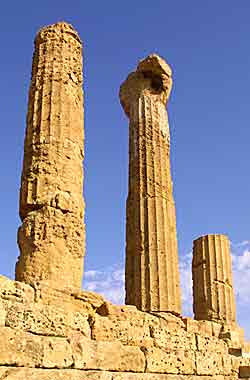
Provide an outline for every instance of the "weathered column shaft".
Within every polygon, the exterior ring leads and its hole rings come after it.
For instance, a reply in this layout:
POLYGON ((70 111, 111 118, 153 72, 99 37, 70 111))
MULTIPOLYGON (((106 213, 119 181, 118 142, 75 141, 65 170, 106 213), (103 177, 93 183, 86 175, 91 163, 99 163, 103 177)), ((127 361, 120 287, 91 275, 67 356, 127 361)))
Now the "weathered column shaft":
POLYGON ((129 133, 129 190, 127 202, 126 249, 126 303, 136 305, 140 310, 157 311, 168 311, 180 313, 181 309, 176 229, 175 208, 172 191, 172 183, 170 169, 170 147, 168 118, 166 108, 166 104, 171 88, 171 70, 163 60, 156 55, 152 55, 140 63, 136 72, 131 74, 121 88, 120 95, 122 104, 130 120, 129 133))
POLYGON ((193 248, 193 260, 192 264, 193 284, 193 292, 194 302, 193 304, 195 319, 200 320, 211 320, 226 323, 235 323, 236 319, 236 311, 232 277, 232 271, 230 251, 230 244, 227 236, 217 234, 203 236, 194 241, 193 248))
POLYGON ((29 97, 23 166, 20 194, 20 216, 23 221, 18 233, 18 242, 20 249, 20 255, 16 267, 16 279, 22 281, 30 283, 42 281, 51 286, 63 288, 81 288, 85 242, 83 187, 83 168, 82 164, 84 152, 82 69, 82 44, 76 31, 69 25, 65 23, 59 23, 42 29, 36 37, 29 97))

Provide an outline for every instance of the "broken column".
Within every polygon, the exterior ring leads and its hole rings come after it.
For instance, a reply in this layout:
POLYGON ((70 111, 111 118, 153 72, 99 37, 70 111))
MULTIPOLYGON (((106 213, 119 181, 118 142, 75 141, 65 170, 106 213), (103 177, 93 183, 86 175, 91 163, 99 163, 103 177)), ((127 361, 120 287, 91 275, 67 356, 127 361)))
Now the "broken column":
POLYGON ((32 284, 38 281, 53 287, 63 289, 77 289, 81 288, 85 247, 84 207, 83 194, 83 164, 84 148, 82 70, 82 43, 76 31, 67 23, 61 22, 41 29, 36 37, 29 96, 23 165, 20 194, 20 215, 22 224, 18 232, 18 241, 20 253, 16 267, 16 280, 32 284))
POLYGON ((230 250, 230 243, 227 236, 219 234, 213 234, 200 237, 193 242, 193 260, 192 264, 193 286, 193 306, 195 319, 200 320, 209 320, 223 323, 232 324, 236 323, 236 312, 235 301, 232 278, 232 270, 230 250))
POLYGON ((139 63, 136 71, 131 73, 120 89, 120 100, 125 112, 129 119, 129 191, 127 201, 126 246, 126 304, 132 304, 145 311, 168 311, 179 314, 181 309, 176 227, 175 206, 172 191, 172 182, 170 168, 170 138, 166 106, 172 86, 171 69, 163 59, 156 55, 150 55, 139 63))

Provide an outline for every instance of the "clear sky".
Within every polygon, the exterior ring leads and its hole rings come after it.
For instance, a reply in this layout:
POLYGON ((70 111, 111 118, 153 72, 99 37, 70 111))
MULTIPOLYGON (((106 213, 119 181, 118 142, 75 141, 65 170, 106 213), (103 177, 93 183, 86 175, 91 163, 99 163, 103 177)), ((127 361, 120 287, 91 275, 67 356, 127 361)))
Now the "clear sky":
POLYGON ((125 204, 127 191, 128 139, 128 122, 119 103, 118 93, 120 84, 135 67, 138 61, 150 53, 155 52, 163 56, 172 67, 174 84, 168 108, 171 132, 172 172, 176 205, 180 261, 186 313, 190 312, 190 273, 188 267, 193 239, 206 233, 227 233, 233 243, 235 282, 239 320, 250 332, 249 307, 250 295, 248 288, 250 281, 250 178, 249 174, 250 154, 250 43, 250 2, 246 0, 174 1, 97 1, 69 0, 17 1, 2 1, 0 17, 1 58, 0 62, 1 104, 0 152, 1 172, 0 202, 1 218, 1 274, 13 277, 17 255, 16 232, 19 224, 18 203, 27 100, 32 58, 34 35, 40 27, 63 20, 72 23, 79 33, 84 43, 85 111, 86 152, 85 167, 85 182, 87 246, 85 287, 103 292, 112 299, 121 301, 125 232, 125 204))

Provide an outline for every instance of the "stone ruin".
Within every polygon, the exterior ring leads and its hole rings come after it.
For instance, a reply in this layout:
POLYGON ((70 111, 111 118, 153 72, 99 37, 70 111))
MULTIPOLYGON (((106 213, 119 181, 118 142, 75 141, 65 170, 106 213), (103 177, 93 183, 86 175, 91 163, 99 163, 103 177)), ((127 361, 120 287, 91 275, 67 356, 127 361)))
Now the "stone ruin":
POLYGON ((163 59, 156 55, 150 55, 139 63, 135 72, 131 73, 120 89, 120 101, 129 119, 129 191, 127 201, 126 247, 126 306, 113 305, 98 294, 81 290, 85 241, 82 161, 84 156, 82 69, 82 43, 77 33, 68 23, 58 23, 42 29, 36 37, 30 89, 20 195, 20 215, 22 222, 18 232, 20 254, 16 267, 16 281, 0 276, 0 379, 15 380, 218 380, 250 379, 250 346, 244 339, 244 331, 237 325, 229 241, 225 235, 205 235, 194 241, 192 270, 194 319, 182 317, 178 260, 175 209, 170 168, 170 142, 166 106, 172 86, 172 70, 163 59))

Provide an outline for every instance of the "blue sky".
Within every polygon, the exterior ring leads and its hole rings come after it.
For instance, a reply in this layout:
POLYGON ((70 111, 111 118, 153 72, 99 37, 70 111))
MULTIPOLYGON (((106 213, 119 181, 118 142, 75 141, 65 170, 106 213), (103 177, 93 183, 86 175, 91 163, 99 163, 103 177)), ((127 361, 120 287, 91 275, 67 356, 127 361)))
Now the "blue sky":
MULTIPOLYGON (((86 154, 85 165, 85 187, 87 232, 86 285, 91 287, 101 272, 109 290, 112 285, 112 277, 114 273, 118 284, 122 284, 125 234, 125 205, 127 190, 128 138, 128 122, 119 103, 118 93, 120 84, 135 67, 138 60, 153 52, 160 54, 172 66, 174 83, 171 99, 168 106, 172 141, 172 172, 177 213, 177 222, 180 260, 183 265, 187 262, 193 239, 208 233, 227 233, 234 244, 231 249, 236 257, 234 265, 239 317, 240 323, 250 330, 249 311, 250 292, 246 291, 250 278, 250 226, 249 219, 250 201, 249 150, 250 132, 250 49, 249 45, 250 25, 250 1, 212 0, 208 2, 197 0, 188 1, 176 0, 171 2, 161 1, 108 1, 104 2, 76 0, 72 2, 61 0, 36 2, 28 0, 21 2, 10 1, 1 3, 0 25, 1 47, 0 73, 1 93, 1 130, 0 147, 1 177, 0 198, 1 220, 1 274, 13 277, 17 255, 16 232, 19 224, 18 203, 28 89, 30 77, 34 35, 41 26, 63 20, 72 23, 78 31, 84 43, 85 109, 86 154)), ((183 294, 188 294, 188 285, 183 271, 183 294)), ((113 296, 117 291, 117 299, 121 299, 119 288, 112 288, 113 296)), ((98 290, 106 289, 100 278, 98 290)), ((185 305, 190 304, 190 297, 185 300, 185 305)), ((185 306, 187 312, 191 307, 185 306)))

